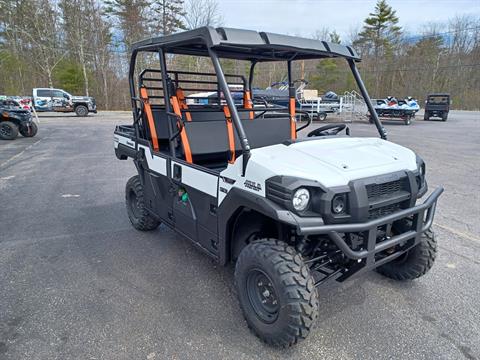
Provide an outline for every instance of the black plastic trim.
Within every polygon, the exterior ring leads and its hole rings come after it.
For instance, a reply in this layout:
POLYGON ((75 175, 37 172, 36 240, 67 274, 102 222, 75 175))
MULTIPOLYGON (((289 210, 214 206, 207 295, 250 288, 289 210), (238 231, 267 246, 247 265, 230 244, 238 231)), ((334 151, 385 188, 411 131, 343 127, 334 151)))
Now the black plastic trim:
MULTIPOLYGON (((244 209, 254 210, 266 216, 279 223, 286 224, 291 226, 297 228, 297 221, 298 217, 290 211, 284 208, 271 200, 259 195, 237 188, 232 188, 228 193, 220 205, 217 210, 218 223, 219 251, 219 263, 226 264, 230 258, 230 246, 231 240, 229 231, 238 213, 244 209)), ((318 218, 313 218, 316 219, 315 224, 319 225, 318 218)))

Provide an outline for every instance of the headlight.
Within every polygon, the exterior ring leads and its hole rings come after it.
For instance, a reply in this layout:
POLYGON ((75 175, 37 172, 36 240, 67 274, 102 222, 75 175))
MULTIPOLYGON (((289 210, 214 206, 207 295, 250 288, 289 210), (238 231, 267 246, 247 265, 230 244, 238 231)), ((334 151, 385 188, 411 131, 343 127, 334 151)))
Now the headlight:
POLYGON ((292 199, 292 204, 295 210, 298 211, 304 211, 307 207, 309 203, 310 197, 310 191, 305 188, 299 188, 294 194, 293 198, 292 199))
POLYGON ((336 194, 332 200, 332 212, 335 214, 342 214, 346 212, 347 205, 346 196, 345 194, 336 194))
POLYGON ((426 171, 425 163, 422 163, 419 168, 419 172, 423 179, 425 177, 426 171))

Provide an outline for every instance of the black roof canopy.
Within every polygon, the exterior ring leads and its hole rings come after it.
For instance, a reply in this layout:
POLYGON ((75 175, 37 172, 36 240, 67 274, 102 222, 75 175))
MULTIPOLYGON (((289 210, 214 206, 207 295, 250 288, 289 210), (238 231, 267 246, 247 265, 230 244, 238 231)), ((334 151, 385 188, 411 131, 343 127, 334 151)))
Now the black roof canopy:
POLYGON ((334 57, 340 57, 360 61, 360 58, 352 47, 328 42, 286 35, 249 30, 226 28, 201 27, 197 29, 160 37, 155 37, 143 40, 133 44, 132 51, 156 51, 161 47, 168 53, 202 56, 209 56, 208 52, 209 48, 214 49, 219 57, 246 60, 269 61, 312 59, 334 57))

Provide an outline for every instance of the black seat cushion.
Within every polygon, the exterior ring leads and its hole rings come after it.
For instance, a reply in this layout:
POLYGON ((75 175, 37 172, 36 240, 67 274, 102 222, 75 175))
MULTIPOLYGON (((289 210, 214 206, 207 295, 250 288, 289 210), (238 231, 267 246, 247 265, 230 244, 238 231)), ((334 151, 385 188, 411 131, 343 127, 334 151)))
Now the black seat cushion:
MULTIPOLYGON (((251 148, 253 149, 281 143, 291 138, 290 119, 287 115, 283 117, 269 118, 260 118, 252 120, 242 120, 242 124, 251 148)), ((236 150, 241 150, 240 139, 235 131, 235 146, 236 150)))
POLYGON ((168 139, 169 137, 168 121, 169 121, 168 117, 166 113, 165 109, 157 106, 152 106, 152 112, 154 119, 155 126, 157 134, 158 139, 168 139))
POLYGON ((216 163, 225 163, 230 159, 227 127, 226 122, 216 121, 202 121, 200 122, 192 121, 190 122, 185 122, 184 126, 188 139, 192 155, 193 163, 199 164, 216 163))

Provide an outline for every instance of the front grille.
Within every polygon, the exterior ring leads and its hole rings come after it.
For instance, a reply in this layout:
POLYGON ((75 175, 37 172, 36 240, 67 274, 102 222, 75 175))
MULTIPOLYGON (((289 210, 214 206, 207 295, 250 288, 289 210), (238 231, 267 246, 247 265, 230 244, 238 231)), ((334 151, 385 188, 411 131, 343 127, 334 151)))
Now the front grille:
POLYGON ((391 214, 401 209, 401 204, 399 203, 395 203, 397 204, 393 204, 378 208, 374 209, 370 209, 368 213, 368 219, 370 220, 377 219, 377 218, 391 214))
POLYGON ((367 195, 369 199, 377 198, 382 196, 389 195, 402 190, 405 190, 405 179, 397 180, 380 184, 371 184, 367 185, 367 195))
POLYGON ((407 176, 400 179, 379 184, 375 183, 366 185, 366 189, 369 203, 368 219, 370 220, 391 214, 407 206, 409 198, 410 190, 409 182, 407 176))

